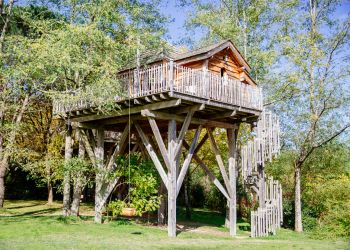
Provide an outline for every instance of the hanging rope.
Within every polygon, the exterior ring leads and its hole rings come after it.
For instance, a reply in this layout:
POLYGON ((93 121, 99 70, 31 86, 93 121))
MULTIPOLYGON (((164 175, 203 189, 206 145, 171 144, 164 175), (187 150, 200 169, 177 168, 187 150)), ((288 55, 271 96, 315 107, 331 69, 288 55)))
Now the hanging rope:
POLYGON ((130 91, 128 91, 128 100, 129 104, 128 109, 128 143, 128 181, 128 203, 130 203, 130 189, 131 175, 130 162, 131 158, 130 154, 131 150, 130 144, 131 146, 131 120, 130 103, 131 98, 130 95, 130 91))

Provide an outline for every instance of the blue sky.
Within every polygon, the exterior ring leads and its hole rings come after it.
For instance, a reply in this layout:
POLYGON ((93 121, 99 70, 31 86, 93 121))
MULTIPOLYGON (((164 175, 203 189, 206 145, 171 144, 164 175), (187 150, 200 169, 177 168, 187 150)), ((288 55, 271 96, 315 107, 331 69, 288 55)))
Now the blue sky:
MULTIPOLYGON (((173 44, 177 44, 188 35, 188 31, 184 27, 187 16, 189 12, 193 11, 192 7, 185 6, 187 7, 180 6, 179 1, 177 0, 164 0, 161 4, 160 9, 162 13, 166 16, 170 17, 172 20, 168 25, 168 33, 166 38, 173 44)), ((197 41, 201 38, 202 34, 201 30, 197 30, 191 33, 191 39, 197 41)))
MULTIPOLYGON (((187 16, 189 12, 193 11, 193 8, 189 7, 183 7, 179 5, 179 0, 162 0, 160 7, 161 12, 166 16, 170 17, 172 20, 168 26, 168 33, 166 38, 172 43, 176 44, 180 43, 182 38, 183 39, 190 34, 187 32, 184 26, 187 16)), ((350 0, 342 0, 342 6, 337 8, 334 16, 337 18, 344 19, 349 15, 350 11, 350 0)), ((191 32, 190 36, 194 41, 198 41, 203 35, 203 33, 199 28, 195 32, 191 32)))

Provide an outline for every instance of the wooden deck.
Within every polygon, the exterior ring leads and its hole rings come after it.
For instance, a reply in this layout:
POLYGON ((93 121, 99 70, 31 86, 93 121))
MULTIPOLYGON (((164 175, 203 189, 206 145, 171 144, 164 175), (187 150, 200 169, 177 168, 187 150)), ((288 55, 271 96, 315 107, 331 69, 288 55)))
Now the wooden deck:
MULTIPOLYGON (((122 106, 127 102, 131 105, 142 105, 165 100, 170 98, 186 100, 188 102, 203 104, 234 110, 240 110, 255 114, 262 111, 263 101, 261 88, 243 83, 235 79, 222 77, 205 70, 197 70, 181 66, 171 62, 153 66, 139 70, 138 69, 125 71, 120 74, 120 82, 123 95, 115 97, 116 102, 122 106)), ((69 113, 74 116, 79 115, 94 108, 94 104, 89 100, 81 100, 77 102, 71 103, 54 102, 53 112, 56 114, 69 113)))

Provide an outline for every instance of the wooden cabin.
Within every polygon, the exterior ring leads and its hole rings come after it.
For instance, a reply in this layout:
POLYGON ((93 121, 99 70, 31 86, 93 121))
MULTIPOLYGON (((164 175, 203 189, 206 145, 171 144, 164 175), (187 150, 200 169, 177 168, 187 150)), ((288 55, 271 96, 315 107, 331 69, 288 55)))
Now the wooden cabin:
MULTIPOLYGON (((263 109, 262 91, 250 76, 250 66, 231 41, 227 40, 216 44, 185 53, 163 53, 155 55, 149 55, 147 63, 140 67, 131 66, 121 71, 119 76, 123 91, 121 96, 114 97, 119 108, 112 112, 105 114, 97 113, 93 104, 88 99, 66 105, 59 102, 54 102, 54 113, 65 116, 68 122, 67 127, 79 130, 80 140, 91 161, 99 169, 106 171, 113 171, 115 167, 114 161, 118 155, 131 153, 126 149, 146 153, 153 162, 167 191, 168 203, 168 236, 176 236, 176 199, 189 166, 192 161, 196 161, 201 168, 206 172, 213 183, 229 201, 230 235, 236 235, 236 174, 238 161, 236 145, 237 135, 240 123, 247 122, 252 124, 258 121, 263 109), (207 140, 209 140, 224 182, 219 181, 204 162, 197 156, 197 152, 207 140), (220 154, 213 132, 215 128, 227 129, 228 161, 223 160, 224 155, 220 154), (192 141, 186 141, 185 134, 190 130, 195 131, 192 141), (116 133, 117 141, 111 142, 106 135, 116 133), (180 162, 181 152, 185 154, 184 161, 180 162), (132 146, 130 141, 128 137, 133 139, 132 146), (228 162, 228 166, 224 166, 224 162, 228 162)), ((96 221, 101 221, 101 210, 111 192, 119 180, 107 180, 97 174, 96 179, 103 184, 96 184, 96 196, 95 217, 96 221)), ((66 140, 66 159, 70 158, 72 153, 70 142, 72 129, 68 129, 66 140)))

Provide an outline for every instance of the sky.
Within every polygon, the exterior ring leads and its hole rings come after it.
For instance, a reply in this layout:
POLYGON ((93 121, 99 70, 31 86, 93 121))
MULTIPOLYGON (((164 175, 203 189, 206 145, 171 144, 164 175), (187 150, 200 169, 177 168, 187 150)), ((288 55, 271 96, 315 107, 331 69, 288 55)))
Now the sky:
MULTIPOLYGON (((160 6, 161 13, 166 16, 170 17, 171 21, 168 25, 168 33, 166 39, 175 45, 180 44, 183 39, 190 35, 184 26, 188 15, 194 9, 187 6, 180 6, 180 0, 163 0, 160 6)), ((198 41, 202 37, 203 33, 198 28, 195 32, 191 32, 191 40, 198 41)))
MULTIPOLYGON (((184 27, 187 16, 194 8, 188 7, 184 7, 180 6, 180 0, 163 0, 160 5, 160 9, 162 13, 166 16, 170 17, 172 20, 168 25, 168 33, 166 39, 175 45, 180 44, 182 39, 186 38, 186 36, 190 36, 194 42, 198 41, 203 36, 203 32, 199 28, 194 32, 189 33, 184 27)), ((345 18, 349 15, 350 11, 350 0, 344 0, 340 2, 342 2, 342 6, 337 9, 334 16, 338 18, 345 18)))

